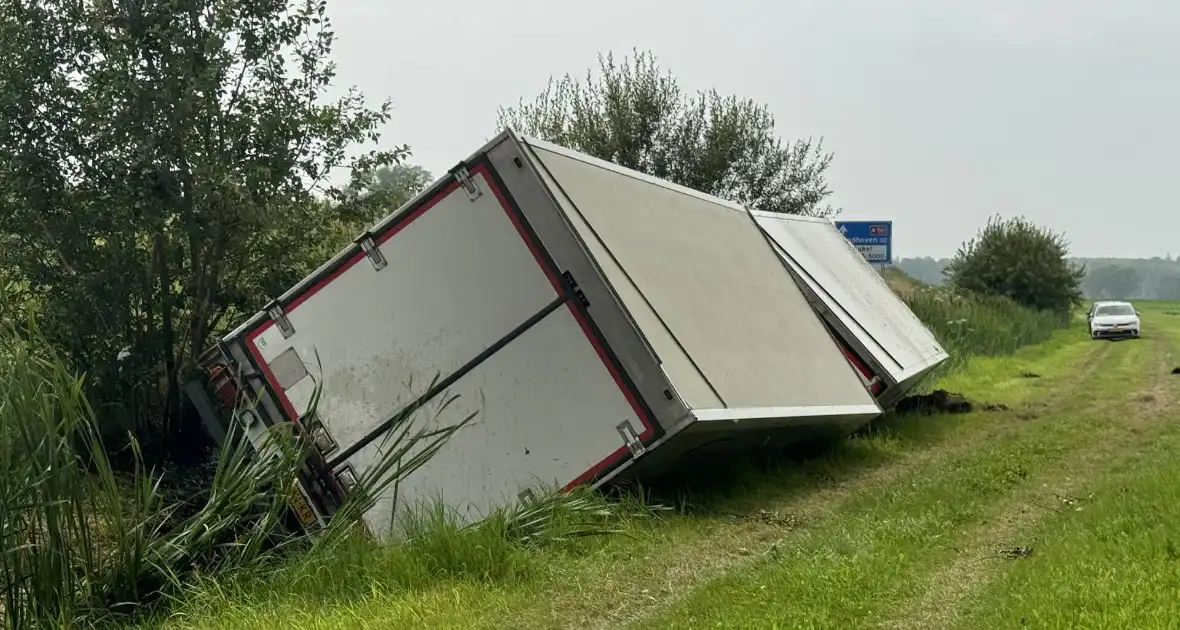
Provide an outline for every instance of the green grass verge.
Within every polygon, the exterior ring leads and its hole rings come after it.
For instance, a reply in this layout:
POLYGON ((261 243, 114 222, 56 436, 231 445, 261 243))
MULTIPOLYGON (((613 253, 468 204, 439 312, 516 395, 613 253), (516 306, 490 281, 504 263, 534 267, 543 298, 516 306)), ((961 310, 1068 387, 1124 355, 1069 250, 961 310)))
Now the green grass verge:
POLYGON ((1127 344, 1089 387, 1053 412, 1024 422, 1019 432, 1000 435, 959 456, 924 469, 906 483, 861 496, 798 535, 785 547, 761 561, 702 587, 663 616, 643 622, 645 628, 741 627, 746 628, 811 628, 862 627, 884 616, 898 603, 923 586, 930 573, 955 552, 950 543, 956 531, 979 523, 996 500, 1054 467, 1071 452, 1091 442, 1112 414, 1123 412, 1123 393, 1138 380, 1146 361, 1146 346, 1127 344))
MULTIPOLYGON (((1028 536, 1039 543, 1035 553, 1027 559, 1006 565, 967 605, 956 626, 963 629, 989 627, 1072 628, 1135 628, 1143 630, 1173 628, 1180 617, 1180 538, 1176 526, 1180 516, 1180 427, 1165 430, 1155 439, 1142 442, 1137 449, 1111 462, 1108 472, 1087 490, 1085 500, 1076 507, 1054 514, 1028 536)), ((1180 347, 1180 305, 1164 302, 1141 302, 1136 305, 1144 312, 1146 339, 1168 338, 1180 347)), ((1168 420, 1174 421, 1180 374, 1171 385, 1151 394, 1170 409, 1168 420)), ((1180 367, 1180 355, 1172 359, 1180 367)))
POLYGON ((1170 433, 1137 454, 1136 459, 1119 461, 1098 484, 1088 489, 1089 497, 1077 509, 1064 511, 1029 537, 1040 542, 1031 557, 1013 564, 970 605, 957 627, 965 629, 1013 627, 1048 628, 1134 628, 1142 630, 1174 628, 1180 616, 1180 536, 1175 525, 1180 521, 1180 433, 1170 433))

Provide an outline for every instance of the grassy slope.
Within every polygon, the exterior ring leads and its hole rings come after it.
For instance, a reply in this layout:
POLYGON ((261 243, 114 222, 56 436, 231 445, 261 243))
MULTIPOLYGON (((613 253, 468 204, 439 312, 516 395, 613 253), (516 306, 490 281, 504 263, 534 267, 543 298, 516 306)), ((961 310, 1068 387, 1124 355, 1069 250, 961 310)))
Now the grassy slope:
MULTIPOLYGON (((1125 344, 1089 343, 1077 325, 1013 356, 972 360, 969 370, 948 377, 939 385, 1014 408, 1009 412, 907 420, 848 441, 824 458, 733 478, 728 496, 697 496, 691 509, 656 519, 636 519, 624 524, 629 536, 505 556, 509 570, 479 571, 448 577, 443 569, 416 565, 407 580, 406 563, 413 558, 398 550, 356 550, 353 558, 234 581, 209 582, 193 589, 167 627, 240 628, 298 625, 315 628, 399 627, 480 628, 617 627, 636 620, 644 627, 774 626, 792 627, 867 626, 892 621, 910 628, 918 617, 943 626, 945 610, 967 611, 985 582, 978 566, 964 557, 991 555, 990 541, 1014 536, 1053 513, 1053 497, 1024 496, 1043 487, 1036 482, 1071 472, 1092 458, 1095 445, 1115 444, 1131 430, 1107 420, 1162 413, 1168 383, 1151 383, 1170 345, 1163 336, 1125 344), (1050 505, 1028 519, 1025 500, 1050 505), (1008 532, 1008 522, 1028 522, 1008 532), (1149 394, 1127 392, 1155 387, 1149 394)), ((1147 314, 1149 325, 1159 326, 1170 320, 1161 307, 1147 314)), ((454 540, 441 542, 434 553, 473 553, 451 548, 454 540)))
MULTIPOLYGON (((646 628, 734 627, 751 628, 911 628, 1074 627, 1164 628, 1178 613, 1174 592, 1180 581, 1173 559, 1177 553, 1168 525, 1175 522, 1176 448, 1180 443, 1180 426, 1171 421, 1180 380, 1170 375, 1173 349, 1180 340, 1180 319, 1163 304, 1144 308, 1148 339, 1126 343, 1088 342, 1081 330, 1044 359, 1043 367, 1071 375, 1047 396, 1024 396, 1026 412, 987 417, 977 413, 962 420, 988 435, 972 449, 957 449, 951 441, 933 447, 942 454, 903 483, 862 493, 780 547, 780 552, 707 583, 642 625, 646 628)), ((977 385, 995 400, 1008 402, 1024 388, 1005 387, 994 371, 977 385)))

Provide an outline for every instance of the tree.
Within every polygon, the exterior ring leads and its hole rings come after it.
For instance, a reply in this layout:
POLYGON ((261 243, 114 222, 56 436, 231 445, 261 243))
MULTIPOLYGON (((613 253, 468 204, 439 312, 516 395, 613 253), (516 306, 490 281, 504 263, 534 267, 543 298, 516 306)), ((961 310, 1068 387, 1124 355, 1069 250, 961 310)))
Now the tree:
POLYGON ((400 207, 429 186, 434 180, 433 175, 420 165, 396 164, 391 166, 382 166, 366 173, 357 179, 350 192, 360 198, 367 198, 370 205, 394 209, 400 207))
POLYGON ((1170 275, 1161 277, 1156 280, 1156 285, 1154 288, 1152 297, 1156 299, 1176 300, 1180 299, 1180 274, 1175 275, 1170 275))
POLYGON ((1082 298, 1080 286, 1086 270, 1068 260, 1068 244, 1064 236, 1034 224, 1021 217, 1004 220, 994 216, 979 233, 960 247, 944 271, 950 284, 958 288, 977 293, 1004 296, 1028 307, 1065 313, 1079 304, 1082 298))
POLYGON ((561 80, 550 79, 547 87, 535 100, 499 110, 499 128, 508 128, 549 141, 758 210, 824 216, 836 214, 838 210, 822 204, 831 194, 825 175, 833 156, 822 149, 822 140, 781 141, 776 134, 775 121, 768 108, 749 99, 721 95, 715 90, 688 95, 670 73, 662 72, 652 52, 638 52, 616 65, 613 55, 599 56, 599 76, 588 71, 583 83, 566 74, 561 80))
POLYGON ((334 172, 348 168, 356 178, 408 155, 407 146, 346 157, 354 146, 379 139, 377 130, 389 117, 389 102, 371 110, 356 90, 331 103, 323 98, 335 75, 329 57, 334 37, 323 0, 142 0, 131 2, 56 0, 0 0, 0 181, 0 241, 10 239, 0 253, 0 265, 37 305, 43 329, 77 370, 85 371, 100 412, 123 428, 155 426, 154 435, 187 441, 185 427, 172 426, 180 416, 180 385, 196 354, 229 324, 258 309, 320 263, 323 250, 338 247, 337 235, 371 219, 380 210, 331 183, 334 172))

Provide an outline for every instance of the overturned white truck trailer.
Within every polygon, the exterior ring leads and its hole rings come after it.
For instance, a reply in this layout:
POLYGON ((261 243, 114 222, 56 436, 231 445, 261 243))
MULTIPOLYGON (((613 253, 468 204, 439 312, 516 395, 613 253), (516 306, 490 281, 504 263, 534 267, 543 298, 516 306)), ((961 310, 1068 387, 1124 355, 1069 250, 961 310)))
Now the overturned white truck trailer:
POLYGON ((934 336, 847 239, 827 219, 753 211, 752 215, 792 274, 801 290, 838 339, 841 347, 883 409, 890 408, 925 376, 949 357, 934 336))
POLYGON ((322 447, 306 484, 305 523, 320 522, 353 479, 377 458, 381 439, 404 408, 452 393, 460 396, 435 421, 445 425, 478 411, 477 420, 455 433, 433 459, 383 496, 366 518, 373 531, 384 532, 404 508, 439 499, 464 519, 477 519, 493 507, 512 503, 538 484, 563 487, 605 481, 617 475, 656 472, 706 443, 827 438, 845 435, 881 412, 748 212, 733 204, 568 150, 505 132, 453 169, 451 177, 438 181, 219 343, 224 367, 236 383, 261 397, 262 424, 295 422, 322 447), (427 383, 436 373, 441 378, 427 390, 406 392, 405 383, 427 383), (314 415, 307 412, 317 382, 322 392, 314 415))

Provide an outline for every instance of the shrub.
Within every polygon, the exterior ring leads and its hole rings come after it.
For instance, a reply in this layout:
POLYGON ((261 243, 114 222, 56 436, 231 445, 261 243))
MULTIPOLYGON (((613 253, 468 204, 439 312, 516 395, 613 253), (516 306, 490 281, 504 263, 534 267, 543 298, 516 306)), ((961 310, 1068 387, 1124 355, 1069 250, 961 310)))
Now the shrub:
POLYGON ((1019 304, 1034 310, 1049 310, 1066 314, 1079 304, 1082 298, 1081 283, 1085 275, 1084 269, 1071 263, 1068 258, 1068 245, 1063 236, 1020 217, 1005 220, 994 216, 979 233, 960 247, 944 271, 950 284, 956 288, 978 294, 1007 297, 1019 304))

